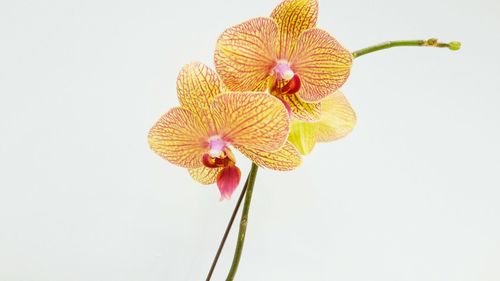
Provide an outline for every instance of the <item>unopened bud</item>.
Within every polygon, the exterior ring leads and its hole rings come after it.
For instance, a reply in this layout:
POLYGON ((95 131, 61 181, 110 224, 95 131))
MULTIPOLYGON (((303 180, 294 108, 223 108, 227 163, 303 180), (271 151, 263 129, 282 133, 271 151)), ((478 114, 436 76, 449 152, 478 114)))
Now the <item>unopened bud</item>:
POLYGON ((448 48, 453 51, 456 51, 460 49, 461 47, 461 43, 457 41, 453 41, 449 43, 449 47, 448 48))

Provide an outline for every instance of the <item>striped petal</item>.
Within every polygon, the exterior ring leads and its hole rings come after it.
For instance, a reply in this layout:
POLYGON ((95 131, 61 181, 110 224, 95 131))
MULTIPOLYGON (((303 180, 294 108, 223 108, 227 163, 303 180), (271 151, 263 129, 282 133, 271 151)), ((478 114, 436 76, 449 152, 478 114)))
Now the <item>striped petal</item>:
POLYGON ((295 94, 286 94, 278 96, 289 105, 292 113, 292 116, 297 119, 310 122, 319 120, 321 115, 321 103, 308 103, 303 101, 295 94))
POLYGON ((297 44, 296 51, 291 59, 292 68, 294 68, 295 73, 299 75, 302 83, 301 88, 297 94, 303 100, 307 102, 318 102, 342 86, 348 78, 352 62, 352 56, 349 51, 343 47, 330 35, 326 32, 317 28, 313 28, 302 33, 299 38, 297 44))
POLYGON ((207 133, 202 125, 193 113, 183 108, 173 108, 159 119, 160 120, 149 130, 148 141, 152 150, 163 158, 174 164, 188 168, 196 168, 202 166, 201 158, 205 150, 204 143, 204 138, 207 133))
POLYGON ((228 29, 220 36, 217 42, 215 53, 215 63, 216 69, 219 74, 228 88, 233 91, 262 91, 266 89, 268 76, 275 64, 276 60, 275 48, 277 33, 277 27, 275 23, 271 18, 260 18, 252 19, 228 29))
POLYGON ((221 167, 215 168, 210 168, 203 166, 201 167, 192 169, 188 169, 188 171, 191 177, 200 183, 206 185, 212 184, 216 182, 218 173, 223 169, 221 167))
POLYGON ((316 143, 316 135, 318 127, 317 123, 310 123, 296 120, 292 122, 290 128, 290 133, 288 139, 302 155, 306 155, 310 153, 313 149, 316 143))
POLYGON ((352 131, 356 123, 356 114, 343 94, 339 91, 338 91, 322 101, 322 113, 321 120, 317 123, 318 129, 316 136, 316 140, 319 142, 328 142, 333 141, 345 136, 352 131))
POLYGON ((290 142, 286 142, 283 147, 276 151, 272 152, 268 152, 258 149, 246 149, 243 147, 237 147, 240 151, 243 154, 249 158, 258 165, 266 167, 274 170, 285 171, 293 170, 301 164, 301 155, 297 150, 290 142))
POLYGON ((177 90, 178 98, 182 107, 189 110, 199 117, 203 124, 214 124, 213 119, 209 110, 210 103, 213 101, 214 97, 222 92, 224 88, 216 72, 212 70, 202 63, 194 62, 184 66, 179 73, 177 81, 177 90))
POLYGON ((305 30, 315 27, 318 15, 318 5, 317 0, 285 0, 273 10, 271 16, 277 23, 279 30, 279 38, 278 47, 280 58, 285 59, 289 58, 294 51, 298 37, 305 30))
POLYGON ((281 101, 275 97, 266 93, 257 92, 247 93, 227 93, 216 97, 213 104, 212 110, 218 122, 219 133, 223 139, 237 146, 249 149, 260 149, 266 151, 271 151, 279 149, 285 142, 288 134, 289 124, 289 119, 287 110, 281 101))

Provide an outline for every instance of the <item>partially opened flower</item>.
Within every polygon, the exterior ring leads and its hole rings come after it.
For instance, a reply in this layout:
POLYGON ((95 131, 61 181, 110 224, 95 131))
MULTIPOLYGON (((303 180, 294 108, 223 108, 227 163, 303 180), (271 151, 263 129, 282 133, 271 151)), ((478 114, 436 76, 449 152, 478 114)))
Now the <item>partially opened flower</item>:
POLYGON ((231 150, 231 146, 237 149, 258 164, 276 170, 291 170, 300 164, 300 155, 293 146, 287 140, 289 129, 289 119, 287 111, 280 100, 265 93, 259 92, 246 92, 236 93, 226 92, 216 73, 201 63, 193 63, 184 66, 179 75, 177 83, 178 96, 181 106, 171 109, 151 128, 148 138, 150 146, 157 154, 172 163, 189 169, 190 175, 196 180, 204 184, 211 184, 217 182, 221 195, 221 199, 228 199, 236 188, 240 180, 240 171, 236 164, 236 160, 231 150))
POLYGON ((290 133, 288 138, 290 142, 294 144, 301 154, 305 155, 311 152, 317 142, 330 142, 336 140, 345 136, 352 131, 356 123, 356 114, 343 94, 339 91, 338 91, 324 99, 321 106, 322 112, 320 120, 313 122, 306 122, 298 120, 292 120, 290 133))
POLYGON ((340 88, 349 76, 352 60, 352 54, 339 44, 336 39, 326 32, 315 27, 317 19, 318 5, 317 0, 286 0, 272 11, 271 18, 260 17, 249 20, 226 30, 220 37, 217 43, 215 54, 215 60, 216 68, 225 84, 233 91, 245 91, 252 90, 263 91, 267 90, 282 100, 289 108, 295 118, 307 121, 318 120, 321 114, 320 101, 340 88))

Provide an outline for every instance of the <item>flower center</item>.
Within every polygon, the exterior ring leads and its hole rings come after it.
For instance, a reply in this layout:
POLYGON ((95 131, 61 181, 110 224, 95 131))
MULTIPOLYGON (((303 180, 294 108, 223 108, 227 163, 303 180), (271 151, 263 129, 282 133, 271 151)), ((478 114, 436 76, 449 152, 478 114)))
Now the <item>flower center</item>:
POLYGON ((219 136, 213 136, 208 139, 208 153, 205 153, 202 157, 202 161, 203 165, 209 168, 226 167, 230 165, 235 163, 235 159, 229 147, 227 147, 228 143, 219 136))
POLYGON ((213 136, 208 139, 209 153, 209 155, 213 158, 217 158, 221 156, 226 146, 227 145, 225 141, 218 136, 213 136))
POLYGON ((286 61, 278 61, 278 64, 275 66, 274 71, 278 77, 279 78, 283 80, 287 81, 291 80, 294 76, 295 74, 291 68, 290 67, 289 63, 286 61))
POLYGON ((283 94, 293 94, 299 91, 301 84, 301 82, 298 74, 294 73, 288 61, 284 60, 279 60, 276 65, 273 69, 272 75, 274 76, 272 82, 269 86, 270 92, 278 95, 283 94))

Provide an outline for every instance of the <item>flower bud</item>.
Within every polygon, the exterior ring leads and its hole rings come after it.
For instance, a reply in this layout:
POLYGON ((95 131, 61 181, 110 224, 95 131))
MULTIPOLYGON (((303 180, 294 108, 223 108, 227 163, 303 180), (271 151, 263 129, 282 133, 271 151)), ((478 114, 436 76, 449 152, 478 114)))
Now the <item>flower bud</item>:
POLYGON ((461 43, 457 41, 453 41, 449 43, 449 47, 448 48, 453 51, 456 51, 460 49, 461 47, 461 43))

